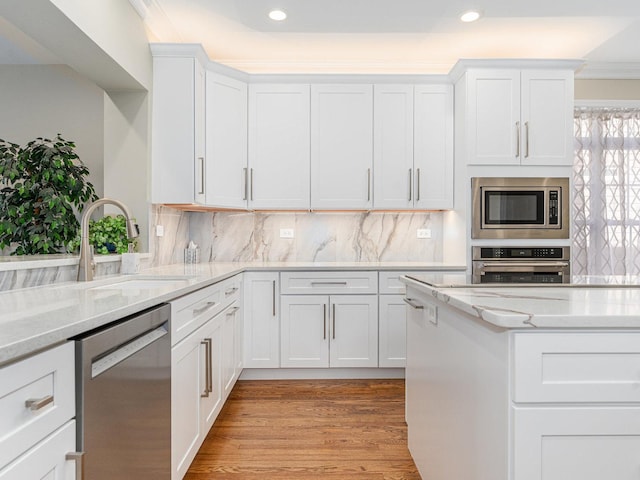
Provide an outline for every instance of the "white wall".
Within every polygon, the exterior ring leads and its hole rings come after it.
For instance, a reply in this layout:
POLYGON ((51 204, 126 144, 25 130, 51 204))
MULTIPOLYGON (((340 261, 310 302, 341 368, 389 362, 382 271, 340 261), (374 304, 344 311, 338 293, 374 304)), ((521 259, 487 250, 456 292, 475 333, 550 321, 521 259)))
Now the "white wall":
POLYGON ((104 91, 68 67, 60 65, 0 65, 0 102, 2 114, 0 116, 0 138, 16 143, 23 144, 38 137, 53 138, 59 132, 64 139, 76 142, 76 152, 90 170, 90 181, 95 185, 98 196, 103 194, 104 132, 104 91))

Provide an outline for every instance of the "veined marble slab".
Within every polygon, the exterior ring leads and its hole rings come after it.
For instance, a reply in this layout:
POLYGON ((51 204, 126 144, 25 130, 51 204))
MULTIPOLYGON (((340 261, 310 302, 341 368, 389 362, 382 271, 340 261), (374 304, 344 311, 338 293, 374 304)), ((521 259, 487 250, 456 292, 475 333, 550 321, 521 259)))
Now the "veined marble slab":
POLYGON ((488 286, 445 288, 434 287, 418 281, 404 277, 402 279, 407 285, 417 289, 458 310, 496 326, 507 329, 522 328, 640 328, 640 286, 621 285, 601 286, 582 285, 578 286, 530 286, 526 287, 488 286))

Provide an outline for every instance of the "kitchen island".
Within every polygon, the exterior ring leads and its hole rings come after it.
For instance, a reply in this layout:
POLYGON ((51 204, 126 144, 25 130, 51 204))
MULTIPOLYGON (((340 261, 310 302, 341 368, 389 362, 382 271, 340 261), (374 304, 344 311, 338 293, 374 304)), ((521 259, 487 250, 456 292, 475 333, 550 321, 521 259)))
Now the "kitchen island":
POLYGON ((403 277, 407 287, 406 300, 411 306, 407 328, 407 418, 410 450, 424 480, 592 480, 608 478, 619 480, 637 479, 640 471, 640 306, 640 288, 632 286, 581 285, 577 286, 483 286, 439 287, 425 279, 403 277))

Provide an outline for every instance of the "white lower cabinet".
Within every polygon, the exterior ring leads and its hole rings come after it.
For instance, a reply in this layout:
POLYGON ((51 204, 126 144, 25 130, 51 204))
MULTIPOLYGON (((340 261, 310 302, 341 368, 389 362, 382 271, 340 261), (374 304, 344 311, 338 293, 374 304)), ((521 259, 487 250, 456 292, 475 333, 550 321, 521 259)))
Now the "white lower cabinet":
POLYGON ((281 300, 281 367, 378 367, 378 318, 377 295, 282 295, 281 300))
POLYGON ((222 349, 221 369, 223 389, 225 398, 229 395, 240 373, 242 362, 242 350, 241 346, 242 330, 242 317, 240 307, 236 304, 234 304, 225 312, 222 324, 222 349))
POLYGON ((280 323, 278 302, 280 291, 279 272, 246 272, 244 276, 244 296, 243 305, 244 329, 243 333, 244 341, 243 359, 245 368, 278 368, 280 364, 280 323))
POLYGON ((514 480, 566 480, 570 479, 591 480, 613 479, 618 480, 637 480, 640 476, 640 407, 625 407, 596 406, 588 407, 514 408, 514 480))
POLYGON ((399 367, 404 368, 406 361, 406 338, 407 306, 403 299, 403 295, 379 295, 379 367, 399 367))

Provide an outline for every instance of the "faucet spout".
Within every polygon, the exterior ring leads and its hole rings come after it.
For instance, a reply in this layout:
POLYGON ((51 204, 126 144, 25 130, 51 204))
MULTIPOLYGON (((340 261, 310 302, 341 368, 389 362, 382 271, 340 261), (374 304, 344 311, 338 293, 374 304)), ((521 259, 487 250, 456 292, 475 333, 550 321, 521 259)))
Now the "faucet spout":
POLYGON ((95 268, 95 263, 93 257, 93 250, 89 243, 89 220, 92 213, 99 207, 108 204, 118 207, 123 213, 126 220, 128 238, 136 238, 139 234, 138 228, 134 221, 130 211, 126 205, 119 201, 107 198, 102 198, 90 204, 84 209, 81 219, 81 236, 79 266, 77 280, 80 281, 89 281, 93 280, 95 268))

